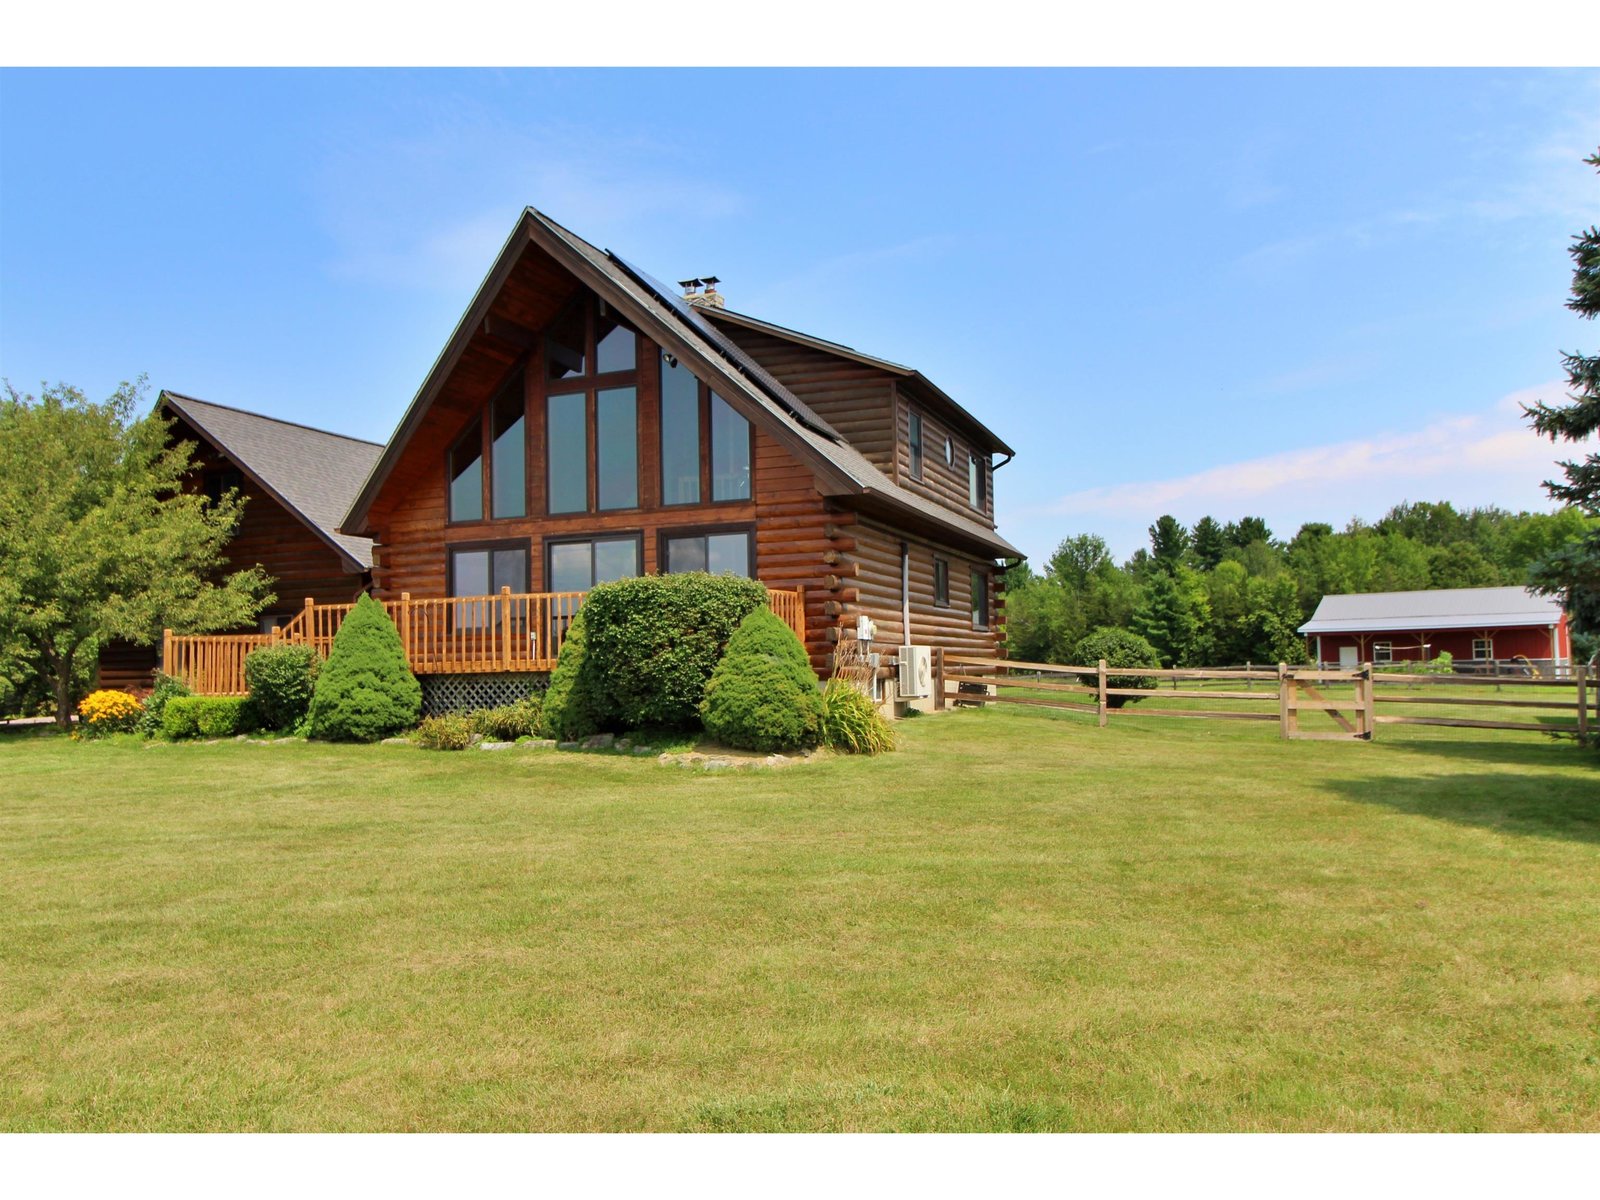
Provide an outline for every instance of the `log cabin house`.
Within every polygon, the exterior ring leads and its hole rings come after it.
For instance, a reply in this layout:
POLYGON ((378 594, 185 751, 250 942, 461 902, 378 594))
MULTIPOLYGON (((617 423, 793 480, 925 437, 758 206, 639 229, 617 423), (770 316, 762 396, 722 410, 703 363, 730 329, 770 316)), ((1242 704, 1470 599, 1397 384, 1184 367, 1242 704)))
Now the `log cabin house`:
POLYGON ((596 583, 644 573, 690 570, 728 571, 762 580, 804 640, 815 670, 826 675, 841 641, 869 635, 882 700, 895 698, 897 648, 907 644, 996 657, 1002 650, 999 563, 1022 557, 995 529, 993 473, 1014 451, 919 371, 726 309, 713 281, 691 280, 684 295, 531 209, 526 209, 339 526, 342 537, 372 540, 372 591, 394 611, 418 672, 548 668, 576 597, 596 583), (464 660, 448 648, 465 637, 481 644, 464 660))
MULTIPOLYGON (((231 488, 240 489, 246 504, 227 552, 232 569, 259 564, 275 579, 276 599, 249 628, 232 631, 233 638, 266 633, 292 622, 308 598, 318 604, 337 605, 351 602, 370 585, 371 540, 337 533, 337 526, 381 452, 380 445, 163 390, 155 408, 171 421, 171 439, 197 445, 186 488, 216 497, 231 488)), ((141 692, 149 689, 162 650, 115 640, 102 648, 98 662, 99 685, 141 692)))

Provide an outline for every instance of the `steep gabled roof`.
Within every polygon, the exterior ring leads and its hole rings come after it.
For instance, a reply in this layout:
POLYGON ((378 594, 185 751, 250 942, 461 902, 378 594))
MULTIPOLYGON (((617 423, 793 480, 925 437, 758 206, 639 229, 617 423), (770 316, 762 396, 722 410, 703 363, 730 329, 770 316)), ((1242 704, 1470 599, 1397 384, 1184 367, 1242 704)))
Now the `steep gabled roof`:
POLYGON ((353 573, 371 569, 372 540, 338 533, 338 525, 383 450, 381 445, 163 390, 157 403, 185 420, 221 454, 336 552, 353 573))
POLYGON ((1021 552, 990 529, 898 485, 875 467, 808 406, 751 359, 699 311, 612 252, 602 251, 533 208, 526 209, 340 525, 342 529, 363 529, 380 491, 473 337, 489 318, 489 309, 529 242, 534 244, 633 322, 645 335, 681 360, 731 402, 755 414, 766 429, 813 468, 827 495, 858 498, 871 506, 905 514, 920 524, 939 529, 996 557, 1021 557, 1021 552))
POLYGON ((1355 594, 1329 595, 1322 598, 1311 620, 1298 629, 1302 634, 1322 634, 1418 630, 1483 629, 1530 626, 1547 627, 1559 624, 1563 612, 1559 600, 1540 596, 1525 587, 1510 586, 1355 594))
POLYGON ((936 409, 943 409, 946 416, 953 416, 979 434, 986 451, 1014 456, 1015 451, 997 435, 917 369, 859 351, 851 347, 797 331, 749 315, 724 308, 705 308, 705 313, 714 321, 725 321, 881 370, 909 383, 912 391, 918 393, 936 409))

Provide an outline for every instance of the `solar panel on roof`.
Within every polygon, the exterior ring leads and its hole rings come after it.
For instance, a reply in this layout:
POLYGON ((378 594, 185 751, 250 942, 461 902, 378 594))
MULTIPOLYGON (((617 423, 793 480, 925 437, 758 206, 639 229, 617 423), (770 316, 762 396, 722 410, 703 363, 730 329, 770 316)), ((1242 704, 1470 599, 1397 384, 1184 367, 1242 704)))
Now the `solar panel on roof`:
POLYGON ((613 251, 606 250, 607 256, 705 338, 731 363, 804 424, 835 441, 843 440, 831 426, 795 396, 718 328, 695 306, 687 302, 683 297, 613 251))

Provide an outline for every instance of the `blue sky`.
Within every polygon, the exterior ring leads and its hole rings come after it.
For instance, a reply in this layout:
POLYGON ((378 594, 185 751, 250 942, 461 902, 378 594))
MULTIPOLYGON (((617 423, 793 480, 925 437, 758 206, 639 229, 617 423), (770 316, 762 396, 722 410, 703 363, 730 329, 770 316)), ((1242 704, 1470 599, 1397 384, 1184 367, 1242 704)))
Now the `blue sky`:
POLYGON ((391 431, 522 207, 529 203, 666 279, 716 273, 733 307, 919 367, 1020 450, 995 481, 1002 532, 1037 558, 1070 533, 1099 532, 1127 555, 1157 515, 1262 515, 1285 537, 1303 520, 1374 516, 1403 498, 1539 508, 1557 450, 1525 433, 1516 399, 1560 395, 1559 349, 1595 349, 1600 330, 1566 312, 1570 234, 1600 218, 1600 179, 1579 160, 1600 145, 1600 72, 1424 70, 668 71, 0 71, 0 372, 22 391, 63 379, 99 396, 141 371, 160 387, 381 440, 391 431))

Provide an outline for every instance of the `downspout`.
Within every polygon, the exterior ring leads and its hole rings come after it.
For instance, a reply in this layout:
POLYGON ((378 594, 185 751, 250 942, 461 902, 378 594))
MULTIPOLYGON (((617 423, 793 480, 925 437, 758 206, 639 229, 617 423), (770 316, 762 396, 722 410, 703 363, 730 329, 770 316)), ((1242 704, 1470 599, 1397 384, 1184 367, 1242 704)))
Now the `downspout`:
POLYGON ((901 560, 902 618, 902 644, 908 648, 912 643, 911 634, 909 580, 909 543, 903 540, 900 542, 901 560))

